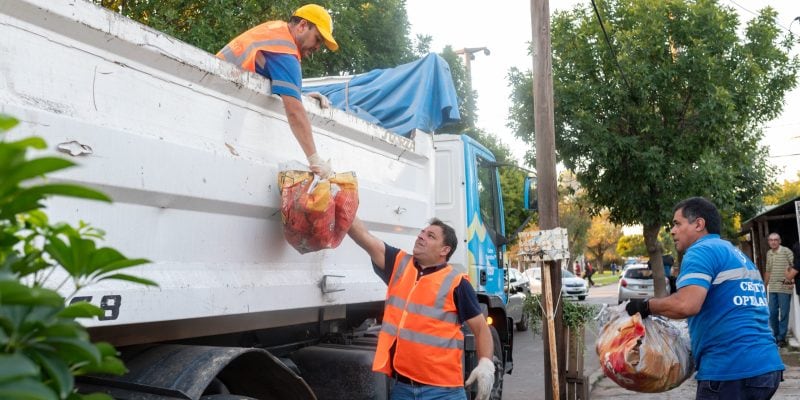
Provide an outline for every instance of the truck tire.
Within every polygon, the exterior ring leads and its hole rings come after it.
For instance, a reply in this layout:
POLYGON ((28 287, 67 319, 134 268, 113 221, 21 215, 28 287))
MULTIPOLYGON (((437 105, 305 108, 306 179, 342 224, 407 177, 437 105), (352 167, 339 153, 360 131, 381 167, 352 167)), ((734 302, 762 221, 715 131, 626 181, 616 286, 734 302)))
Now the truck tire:
POLYGON ((503 348, 497 331, 494 326, 490 326, 494 348, 493 360, 495 367, 495 378, 490 397, 491 400, 502 400, 503 380, 505 373, 503 348))
MULTIPOLYGON (((489 398, 492 400, 501 400, 502 398, 503 378, 505 373, 504 368, 504 359, 502 345, 498 333, 494 327, 490 325, 489 327, 492 337, 494 349, 493 360, 495 367, 495 372, 494 383, 489 398)), ((474 384, 467 389, 468 400, 476 399, 477 392, 474 390, 475 386, 474 384)))
POLYGON ((216 394, 214 395, 201 396, 200 400, 258 400, 251 397, 244 396, 231 394, 216 394))
POLYGON ((526 312, 523 312, 521 320, 515 324, 517 331, 527 331, 528 329, 528 317, 526 312))

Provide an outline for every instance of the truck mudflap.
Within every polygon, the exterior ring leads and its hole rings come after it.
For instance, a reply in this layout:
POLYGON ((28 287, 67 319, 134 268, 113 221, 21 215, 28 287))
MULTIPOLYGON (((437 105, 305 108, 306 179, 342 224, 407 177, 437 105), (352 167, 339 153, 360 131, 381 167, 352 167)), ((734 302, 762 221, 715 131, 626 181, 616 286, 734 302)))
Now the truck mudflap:
POLYGON ((170 344, 126 349, 122 355, 129 372, 119 377, 80 377, 78 387, 82 393, 104 392, 118 399, 200 399, 204 396, 219 394, 233 394, 258 399, 287 399, 316 400, 316 397, 306 382, 275 357, 265 350, 254 348, 217 347, 170 344))
POLYGON ((360 343, 349 345, 325 344, 306 347, 292 353, 291 358, 297 365, 302 375, 308 382, 320 400, 336 400, 340 399, 357 400, 388 400, 392 382, 384 374, 372 371, 372 364, 374 357, 376 340, 371 342, 365 340, 360 343))

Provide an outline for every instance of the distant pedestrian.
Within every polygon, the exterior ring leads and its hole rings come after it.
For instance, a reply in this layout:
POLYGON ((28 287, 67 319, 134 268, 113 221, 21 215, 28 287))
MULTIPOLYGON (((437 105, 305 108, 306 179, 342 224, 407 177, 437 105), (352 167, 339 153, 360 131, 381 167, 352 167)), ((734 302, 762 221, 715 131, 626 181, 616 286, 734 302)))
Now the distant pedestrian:
POLYGON ((574 267, 574 272, 576 276, 581 277, 581 267, 579 262, 577 261, 576 260, 574 267))
POLYGON ((768 301, 770 314, 769 321, 775 340, 779 347, 786 347, 786 336, 788 329, 789 315, 793 285, 791 278, 786 277, 791 275, 794 258, 792 251, 781 245, 781 238, 778 233, 774 232, 768 236, 768 244, 770 248, 767 252, 765 274, 764 279, 767 283, 769 296, 768 301))
POLYGON ((675 292, 677 290, 676 287, 675 278, 672 273, 672 267, 675 262, 674 258, 671 254, 662 255, 662 262, 664 267, 665 275, 668 280, 668 285, 669 285, 668 289, 670 294, 675 292))
POLYGON ((795 285, 796 292, 800 297, 800 279, 797 279, 796 275, 800 272, 800 242, 795 242, 792 248, 793 258, 794 256, 793 270, 787 274, 787 279, 794 281, 795 285))
POLYGON ((588 262, 587 261, 585 270, 586 270, 585 274, 585 278, 586 278, 588 282, 590 287, 596 286, 592 279, 592 275, 594 274, 594 269, 590 262, 588 262))
POLYGON ((611 266, 612 275, 616 275, 617 269, 618 268, 616 263, 612 261, 611 266))

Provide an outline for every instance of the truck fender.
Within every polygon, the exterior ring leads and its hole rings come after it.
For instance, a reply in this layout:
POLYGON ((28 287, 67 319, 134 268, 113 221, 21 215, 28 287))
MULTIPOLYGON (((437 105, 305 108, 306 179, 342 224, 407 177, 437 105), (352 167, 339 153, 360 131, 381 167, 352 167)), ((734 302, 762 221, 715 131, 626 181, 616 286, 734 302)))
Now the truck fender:
POLYGON ((81 377, 79 383, 81 391, 103 391, 117 398, 137 398, 146 393, 153 394, 147 399, 172 398, 200 399, 205 389, 214 381, 220 382, 233 394, 260 399, 317 399, 305 381, 274 356, 265 350, 256 348, 219 347, 169 344, 142 348, 126 349, 122 355, 129 372, 119 377, 81 377))

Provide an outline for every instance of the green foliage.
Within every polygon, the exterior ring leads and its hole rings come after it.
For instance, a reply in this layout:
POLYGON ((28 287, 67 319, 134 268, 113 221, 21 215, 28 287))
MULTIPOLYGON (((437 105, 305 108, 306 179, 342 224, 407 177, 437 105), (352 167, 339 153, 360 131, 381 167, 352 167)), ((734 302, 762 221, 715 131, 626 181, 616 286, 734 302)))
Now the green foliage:
POLYGON ((561 226, 567 229, 568 235, 569 250, 573 258, 584 253, 587 248, 589 228, 591 227, 592 220, 590 212, 591 208, 586 199, 585 191, 581 189, 575 180, 575 176, 568 171, 566 171, 559 175, 559 184, 558 188, 559 198, 558 213, 559 211, 559 222, 561 226))
MULTIPOLYGON (((409 24, 404 0, 332 0, 321 4, 329 10, 334 20, 334 36, 341 48, 335 53, 323 50, 303 62, 303 72, 305 77, 359 73, 378 68, 392 67, 418 58, 427 53, 430 37, 422 36, 412 40, 409 36, 409 24)), ((180 0, 141 0, 131 1, 109 0, 95 0, 96 3, 209 52, 216 53, 233 38, 252 27, 270 20, 288 20, 295 9, 309 2, 298 0, 263 1, 251 0, 226 0, 204 1, 180 0)))
POLYGON ((800 171, 797 174, 797 179, 792 181, 785 179, 781 185, 776 185, 769 190, 764 197, 764 203, 767 205, 778 205, 790 200, 800 197, 800 171))
MULTIPOLYGON (((563 325, 573 331, 577 332, 597 315, 600 307, 597 305, 580 303, 567 300, 561 298, 558 305, 563 307, 563 325)), ((541 334, 542 330, 542 325, 545 318, 541 294, 534 294, 526 297, 523 307, 523 311, 527 314, 530 328, 535 335, 541 334)))
POLYGON ((96 246, 96 241, 103 238, 103 232, 82 223, 77 227, 64 224, 50 224, 42 201, 52 196, 67 196, 104 201, 111 201, 103 193, 70 184, 48 184, 43 179, 46 175, 73 166, 72 162, 54 157, 28 158, 28 150, 45 148, 44 140, 35 137, 12 142, 5 141, 5 133, 18 124, 16 119, 0 114, 0 167, 0 398, 39 399, 88 399, 109 398, 103 395, 81 395, 75 392, 74 376, 92 373, 121 374, 126 371, 113 346, 106 343, 92 343, 86 330, 74 319, 101 317, 105 311, 86 302, 78 302, 65 306, 65 299, 55 290, 63 290, 68 282, 74 290, 69 298, 82 288, 102 280, 113 279, 155 286, 153 281, 120 273, 122 269, 146 263, 145 259, 129 259, 112 248, 96 246))
POLYGON ((647 248, 644 244, 644 236, 640 235, 626 235, 621 237, 617 243, 617 253, 621 257, 643 257, 647 255, 647 248))
POLYGON ((647 250, 645 244, 644 237, 640 234, 635 234, 633 235, 626 235, 621 237, 617 243, 616 251, 619 256, 624 257, 641 257, 647 255, 647 250))
MULTIPOLYGON (((582 187, 586 189, 593 215, 606 208, 613 222, 627 225, 642 224, 648 234, 655 234, 671 220, 672 205, 689 196, 705 196, 715 202, 725 216, 752 215, 772 174, 759 141, 763 134, 760 126, 780 114, 785 93, 796 85, 797 58, 788 57, 793 37, 782 37, 774 11, 768 8, 746 26, 743 37, 737 37, 738 20, 734 11, 715 2, 609 0, 597 2, 617 58, 610 52, 592 9, 583 6, 553 15, 552 34, 556 138, 559 159, 575 174, 582 187)), ((512 70, 508 78, 514 87, 511 113, 512 125, 518 137, 534 144, 530 73, 512 70)))

